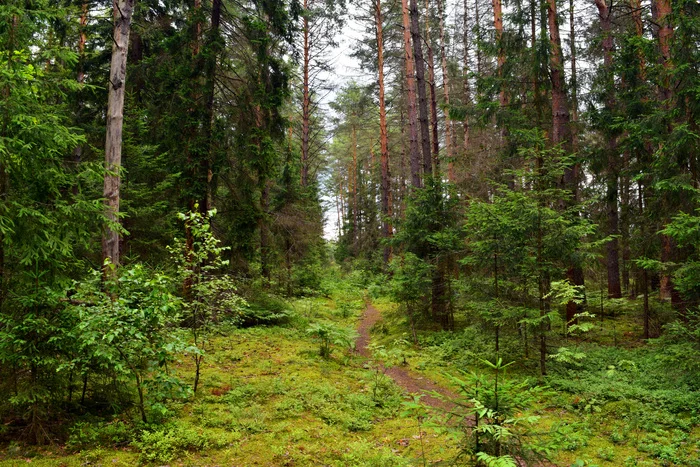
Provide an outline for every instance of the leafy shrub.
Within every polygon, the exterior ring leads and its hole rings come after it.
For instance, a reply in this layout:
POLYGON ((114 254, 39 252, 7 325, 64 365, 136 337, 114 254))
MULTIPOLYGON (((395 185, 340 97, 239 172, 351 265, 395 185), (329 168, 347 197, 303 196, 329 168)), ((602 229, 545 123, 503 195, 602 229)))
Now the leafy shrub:
POLYGON ((165 428, 154 431, 143 431, 139 440, 134 442, 134 446, 139 449, 140 453, 139 461, 143 463, 158 463, 163 464, 171 461, 182 454, 187 451, 201 451, 210 447, 210 440, 205 434, 192 428, 165 428))
POLYGON ((70 428, 68 441, 66 443, 66 449, 70 452, 74 452, 97 447, 115 447, 127 445, 131 442, 134 434, 131 426, 119 420, 109 422, 99 422, 95 423, 83 422, 78 422, 70 428))
POLYGON ((248 289, 244 294, 248 304, 240 309, 240 318, 243 326, 270 325, 280 324, 288 322, 293 316, 294 312, 288 303, 282 298, 259 289, 248 289))
POLYGON ((340 327, 332 323, 328 322, 322 323, 318 322, 313 324, 307 329, 306 333, 316 339, 319 343, 319 352, 322 358, 329 358, 331 353, 332 346, 336 346, 348 348, 353 346, 356 335, 356 332, 352 329, 340 327))
POLYGON ((558 450, 575 451, 587 446, 592 434, 588 425, 584 423, 563 423, 561 424, 556 424, 552 429, 550 434, 552 447, 558 450))
POLYGON ((90 279, 78 285, 75 297, 77 305, 73 310, 79 322, 74 330, 75 338, 80 344, 80 351, 72 362, 60 369, 84 372, 90 367, 99 368, 100 372, 113 374, 118 383, 131 383, 136 387, 137 405, 143 422, 148 422, 149 414, 163 416, 167 411, 163 402, 169 399, 187 397, 190 389, 171 371, 166 371, 168 364, 186 347, 179 330, 181 306, 180 301, 170 292, 171 278, 139 264, 131 268, 119 268, 117 280, 107 283, 103 289, 100 271, 95 271, 90 279))

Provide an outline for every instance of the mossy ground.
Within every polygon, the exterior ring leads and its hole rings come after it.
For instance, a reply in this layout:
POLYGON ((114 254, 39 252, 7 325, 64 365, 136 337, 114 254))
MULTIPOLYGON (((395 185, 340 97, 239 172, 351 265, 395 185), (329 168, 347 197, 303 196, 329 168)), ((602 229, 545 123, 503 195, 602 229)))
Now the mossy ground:
MULTIPOLYGON (((45 466, 110 466, 146 464, 180 466, 283 466, 287 465, 374 466, 422 465, 424 456, 428 464, 452 458, 456 452, 455 441, 424 425, 419 436, 418 420, 404 414, 400 389, 380 374, 364 359, 350 349, 334 348, 329 359, 320 358, 318 343, 304 331, 310 322, 321 320, 354 329, 364 306, 361 295, 347 292, 331 298, 315 298, 295 301, 296 317, 287 325, 241 329, 232 328, 213 338, 202 370, 201 385, 194 399, 174 408, 174 413, 161 428, 153 427, 154 435, 147 439, 136 428, 132 435, 135 441, 118 448, 111 446, 82 446, 75 442, 69 450, 62 446, 39 448, 14 443, 0 450, 0 467, 30 464, 45 466)), ((190 357, 182 355, 176 371, 188 381, 192 381, 194 366, 190 357)))
MULTIPOLYGON (((501 356, 517 363, 508 370, 508 378, 546 385, 552 388, 532 408, 531 413, 540 417, 533 430, 541 435, 540 442, 550 445, 553 450, 549 458, 559 466, 592 466, 605 467, 700 466, 700 418, 692 415, 699 410, 693 406, 698 399, 698 391, 688 394, 685 389, 688 382, 676 385, 654 349, 645 344, 641 335, 640 300, 605 302, 605 315, 597 314, 594 328, 580 339, 552 339, 552 345, 569 347, 586 354, 581 364, 568 366, 549 361, 550 374, 543 378, 538 375, 539 364, 536 346, 531 345, 529 357, 525 359, 522 338, 511 331, 501 330, 501 356)), ((461 371, 488 372, 478 360, 495 356, 492 334, 493 330, 457 313, 457 331, 449 334, 434 330, 419 330, 420 351, 408 349, 405 353, 409 368, 449 387, 450 381, 446 374, 459 375, 461 371)), ((377 342, 389 346, 399 338, 411 339, 408 323, 397 306, 386 299, 379 298, 373 303, 386 317, 378 326, 377 342)), ((664 313, 663 305, 656 303, 657 313, 664 313)), ((591 312, 596 312, 594 304, 589 302, 591 312)))
MULTIPOLYGON (((164 424, 149 428, 146 435, 127 415, 101 426, 133 427, 118 443, 79 443, 40 448, 14 443, 0 449, 0 466, 26 465, 55 466, 124 466, 142 464, 181 466, 272 466, 299 465, 358 466, 401 466, 448 463, 459 452, 457 439, 423 423, 419 434, 419 419, 406 413, 400 389, 371 363, 350 349, 334 348, 329 359, 319 357, 319 343, 305 331, 311 323, 324 322, 354 330, 364 307, 362 288, 346 284, 335 289, 330 298, 309 298, 293 302, 293 318, 285 325, 242 329, 222 327, 213 338, 205 361, 198 395, 185 403, 175 404, 164 424)), ((537 355, 533 348, 525 359, 522 339, 512 333, 502 333, 502 355, 517 361, 507 377, 551 386, 553 390, 540 397, 530 412, 540 417, 533 430, 538 443, 552 447, 550 459, 560 466, 580 465, 606 467, 700 465, 700 427, 673 381, 659 381, 665 374, 654 353, 640 340, 641 323, 635 310, 619 310, 600 319, 584 339, 556 342, 587 354, 580 366, 551 365, 553 370, 547 378, 537 378, 537 355)), ((384 317, 372 330, 373 343, 397 360, 405 360, 409 369, 456 392, 447 375, 467 371, 484 371, 478 361, 493 354, 492 330, 457 314, 458 330, 451 334, 425 328, 419 331, 420 348, 405 344, 413 340, 410 329, 397 306, 381 296, 372 301, 384 317)), ((194 366, 190 356, 182 355, 176 369, 188 382, 193 380, 194 366)))

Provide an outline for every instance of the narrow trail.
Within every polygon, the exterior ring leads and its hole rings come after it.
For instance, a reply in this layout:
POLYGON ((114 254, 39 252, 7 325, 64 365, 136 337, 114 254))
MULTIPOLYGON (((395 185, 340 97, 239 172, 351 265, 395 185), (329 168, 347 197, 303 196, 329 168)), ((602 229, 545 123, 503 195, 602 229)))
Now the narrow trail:
MULTIPOLYGON (((446 411, 452 410, 456 405, 449 400, 454 400, 460 396, 449 390, 404 367, 396 366, 384 369, 385 374, 392 378, 405 392, 412 394, 422 394, 421 402, 430 407, 446 411), (432 395, 433 391, 441 395, 447 400, 443 400, 432 395)), ((371 340, 370 332, 372 328, 381 318, 381 313, 368 302, 357 329, 359 335, 356 341, 356 351, 362 356, 366 358, 372 357, 369 347, 371 340)), ((557 467, 557 465, 547 460, 543 460, 530 464, 534 467, 557 467)), ((529 465, 523 460, 518 458, 516 462, 521 466, 529 465)), ((474 420, 470 419, 466 421, 469 427, 474 427, 474 420)))
MULTIPOLYGON (((412 394, 422 394, 421 402, 428 406, 447 411, 452 409, 456 406, 449 401, 459 397, 456 393, 444 388, 404 367, 398 366, 384 368, 385 374, 390 377, 406 392, 412 394), (434 392, 441 394, 446 400, 442 400, 431 394, 434 392)), ((366 308, 361 319, 358 329, 359 336, 356 341, 356 349, 358 353, 364 357, 369 358, 372 356, 368 346, 370 342, 370 330, 381 318, 380 312, 369 303, 366 308)))

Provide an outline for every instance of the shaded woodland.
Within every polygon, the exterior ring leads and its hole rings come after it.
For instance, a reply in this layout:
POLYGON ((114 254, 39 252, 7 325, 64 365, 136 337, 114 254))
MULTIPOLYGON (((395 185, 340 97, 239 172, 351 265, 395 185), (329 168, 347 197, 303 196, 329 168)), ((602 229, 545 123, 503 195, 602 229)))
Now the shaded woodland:
MULTIPOLYGON (((79 417, 115 417, 151 428, 173 417, 174 407, 200 397, 208 356, 222 345, 216 336, 269 326, 290 326, 321 343, 321 358, 353 342, 352 332, 315 321, 296 305, 306 300, 331 300, 344 322, 354 317, 341 295, 385 303, 395 347, 426 354, 452 346, 443 357, 461 370, 484 363, 497 378, 494 393, 469 392, 485 383, 446 378, 475 408, 467 415, 492 427, 461 453, 468 465, 516 465, 517 459, 550 457, 550 451, 493 435, 513 423, 509 416, 530 407, 544 384, 557 393, 583 394, 599 403, 607 390, 577 387, 588 363, 616 359, 611 371, 643 367, 649 354, 663 364, 648 371, 669 383, 664 396, 640 396, 650 385, 614 400, 638 400, 646 414, 659 406, 689 434, 700 414, 700 4, 692 0, 611 1, 353 0, 185 0, 4 0, 0 12, 0 440, 39 445, 67 442, 79 417), (350 45, 363 78, 337 84, 333 61, 346 28, 360 29, 361 39, 350 45), (502 387, 516 396, 509 412, 499 404, 499 377, 513 361, 529 387, 502 387), (640 353, 627 358, 616 353, 621 348, 640 353), (185 358, 187 379, 177 373, 185 358)), ((675 465, 698 465, 692 454, 672 459, 653 454, 675 465)), ((388 408, 377 400, 376 381, 372 411, 388 408)), ((418 403, 406 409, 420 422, 418 403)))

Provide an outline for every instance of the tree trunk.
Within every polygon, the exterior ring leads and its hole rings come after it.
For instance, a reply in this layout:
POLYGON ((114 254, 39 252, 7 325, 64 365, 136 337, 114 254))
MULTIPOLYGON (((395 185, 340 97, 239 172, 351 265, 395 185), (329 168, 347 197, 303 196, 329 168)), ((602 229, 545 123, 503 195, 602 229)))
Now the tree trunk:
POLYGON ((351 131, 352 171, 351 175, 352 187, 351 185, 352 193, 353 225, 352 244, 354 253, 356 253, 357 246, 357 242, 359 238, 358 227, 359 227, 358 216, 358 165, 357 142, 357 130, 355 124, 353 123, 351 131))
MULTIPOLYGON (((392 236, 391 215, 391 193, 389 163, 388 136, 387 128, 385 100, 384 77, 383 36, 383 19, 381 9, 381 0, 376 0, 375 6, 376 32, 378 56, 378 75, 379 97, 380 141, 380 152, 381 182, 380 187, 381 195, 382 224, 383 236, 387 240, 392 236)), ((391 249, 389 245, 385 245, 384 252, 384 260, 387 264, 391 255, 391 249)))
POLYGON ((411 0, 410 4, 411 22, 411 31, 416 71, 416 78, 418 94, 419 119, 420 125, 423 168, 423 173, 425 177, 432 175, 432 165, 430 139, 429 133, 428 108, 425 78, 425 62, 423 56, 419 24, 419 14, 417 4, 417 0, 411 0))
POLYGON ((430 36, 430 19, 429 0, 426 0, 425 5, 426 10, 425 15, 425 40, 427 48, 428 58, 428 82, 430 90, 430 119, 432 134, 432 166, 436 177, 439 173, 439 138, 438 127, 437 104, 437 98, 435 72, 433 48, 430 36))
MULTIPOLYGON (((572 152, 572 134, 570 126, 571 120, 566 92, 562 50, 558 22, 556 0, 548 0, 547 12, 550 38, 550 77, 552 88, 552 126, 551 139, 554 146, 560 146, 567 154, 572 152)), ((578 185, 577 165, 565 169, 562 181, 562 187, 571 191, 574 203, 578 198, 578 185)), ((580 266, 572 262, 567 271, 567 279, 574 285, 583 285, 583 272, 580 266)), ((566 311, 566 321, 570 322, 579 310, 577 304, 572 301, 567 304, 566 311)), ((562 202, 560 207, 565 208, 566 203, 562 202)))
POLYGON ((499 105, 502 111, 507 107, 507 95, 505 91, 503 80, 503 70, 505 63, 505 48, 503 42, 503 28, 502 7, 501 0, 492 0, 494 20, 495 38, 498 51, 497 56, 497 73, 499 93, 499 105))
POLYGON ((411 24, 409 16, 410 13, 408 4, 408 0, 402 0, 402 13, 403 27, 404 49, 404 58, 405 62, 408 110, 410 154, 411 181, 413 188, 422 187, 421 170, 421 160, 418 139, 418 125, 416 103, 416 95, 414 63, 411 45, 411 24))
POLYGON ((303 8, 304 6, 303 26, 302 30, 303 34, 303 85, 302 108, 301 149, 301 183, 302 187, 308 187, 309 161, 310 123, 311 117, 310 86, 310 31, 308 13, 308 0, 304 0, 303 8))
POLYGON ((259 219, 260 249, 261 273, 265 287, 269 287, 271 278, 269 253, 271 248, 270 244, 267 219, 269 211, 269 201, 270 181, 266 180, 262 182, 261 193, 261 214, 259 219))
POLYGON ((444 9, 444 0, 437 0, 439 20, 439 24, 441 64, 443 79, 443 89, 445 125, 445 144, 446 156, 448 163, 448 181, 454 182, 454 173, 452 137, 452 124, 449 112, 450 107, 449 88, 449 77, 447 65, 447 58, 445 42, 444 9))
POLYGON ((212 0, 211 23, 211 27, 209 39, 207 46, 208 50, 205 79, 205 88, 207 93, 206 100, 206 111, 203 126, 205 129, 205 144, 209 144, 208 154, 203 154, 200 163, 200 175, 203 179, 204 189, 200 196, 199 204, 201 213, 206 216, 211 207, 211 200, 212 192, 211 183, 213 175, 212 170, 212 164, 215 156, 214 152, 216 143, 214 136, 215 116, 214 108, 216 89, 216 76, 217 60, 220 50, 218 40, 221 18, 222 0, 212 0))
MULTIPOLYGON (((469 39, 468 16, 468 1, 464 0, 463 33, 463 75, 464 81, 463 86, 464 102, 463 104, 466 110, 471 102, 471 96, 469 78, 469 39)), ((464 132, 463 139, 463 149, 465 158, 466 158, 469 150, 470 140, 470 133, 469 116, 467 110, 463 122, 463 128, 464 132)), ((454 166, 451 166, 448 171, 451 175, 450 181, 454 181, 454 166)))
MULTIPOLYGON (((673 38, 673 30, 670 20, 672 9, 670 0, 652 0, 652 19, 655 26, 654 35, 658 43, 660 54, 660 63, 664 70, 661 77, 661 81, 658 85, 658 98, 660 104, 668 113, 672 106, 673 93, 671 83, 672 64, 671 59, 671 42, 673 38)), ((670 299, 675 309, 683 312, 683 303, 669 273, 665 272, 661 277, 661 285, 660 290, 662 299, 670 299)), ((673 239, 666 235, 661 235, 662 244, 661 257, 661 262, 672 262, 676 260, 678 255, 677 247, 673 239)), ((676 206, 672 206, 668 200, 663 208, 668 212, 675 212, 676 206)), ((663 224, 667 225, 670 221, 668 214, 663 224)))
MULTIPOLYGON (((619 265, 619 257, 618 226, 619 222, 618 205, 618 182, 619 160, 616 135, 607 134, 608 144, 607 192, 606 196, 607 212, 607 234, 614 237, 606 245, 607 284, 609 298, 621 298, 621 289, 619 265)), ((603 36, 602 42, 604 62, 605 84, 605 107, 611 119, 616 106, 613 70, 613 43, 611 13, 610 7, 605 0, 595 0, 597 8, 603 36)))
MULTIPOLYGON (((114 25, 108 101, 105 152, 105 170, 103 195, 105 200, 105 215, 110 225, 105 226, 102 238, 102 256, 103 262, 108 261, 116 267, 119 263, 119 231, 114 225, 119 225, 120 178, 124 100, 125 92, 126 65, 131 21, 135 0, 114 0, 113 17, 114 25)), ((113 276, 114 268, 103 268, 104 278, 113 276)))

